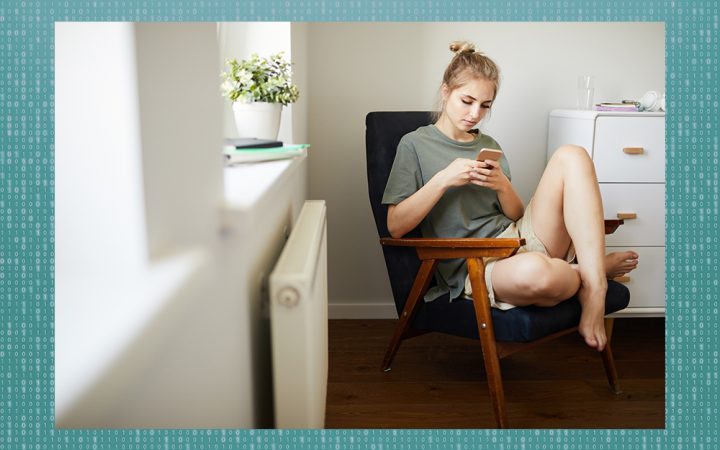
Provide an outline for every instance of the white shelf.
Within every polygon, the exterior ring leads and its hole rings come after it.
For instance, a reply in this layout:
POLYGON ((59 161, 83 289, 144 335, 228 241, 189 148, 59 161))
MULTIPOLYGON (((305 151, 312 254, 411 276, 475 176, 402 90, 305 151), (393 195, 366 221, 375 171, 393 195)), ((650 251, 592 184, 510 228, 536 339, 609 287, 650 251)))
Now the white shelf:
POLYGON ((625 309, 615 313, 608 315, 608 317, 619 318, 637 318, 660 317, 665 317, 665 308, 639 308, 629 307, 625 309))
POLYGON ((550 117, 558 117, 578 119, 592 120, 599 116, 631 116, 654 117, 658 117, 665 116, 665 112, 661 111, 657 112, 635 112, 613 111, 576 110, 570 109, 557 109, 550 112, 550 117))

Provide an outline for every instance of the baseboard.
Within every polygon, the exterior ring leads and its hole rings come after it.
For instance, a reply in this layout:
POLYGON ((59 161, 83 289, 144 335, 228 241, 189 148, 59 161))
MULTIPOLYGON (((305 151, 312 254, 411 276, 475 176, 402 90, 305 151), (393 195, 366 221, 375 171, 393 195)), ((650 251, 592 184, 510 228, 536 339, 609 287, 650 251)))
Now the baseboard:
POLYGON ((397 319, 398 317, 394 303, 329 303, 328 308, 328 315, 329 319, 397 319))

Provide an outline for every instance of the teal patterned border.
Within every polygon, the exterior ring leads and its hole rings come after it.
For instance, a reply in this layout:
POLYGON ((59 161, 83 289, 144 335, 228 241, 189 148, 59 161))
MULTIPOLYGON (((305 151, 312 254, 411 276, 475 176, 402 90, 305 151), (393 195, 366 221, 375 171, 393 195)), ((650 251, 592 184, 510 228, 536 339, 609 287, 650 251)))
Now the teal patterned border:
POLYGON ((483 448, 599 449, 718 448, 718 260, 718 7, 715 1, 554 1, 540 0, 475 2, 463 0, 376 1, 309 0, 305 1, 246 1, 234 3, 221 0, 191 1, 27 1, 0 5, 0 108, 3 116, 0 137, 0 450, 57 448, 78 449, 230 449, 406 448, 410 449, 483 448), (665 430, 412 430, 326 430, 322 431, 222 430, 55 430, 53 426, 54 190, 53 131, 54 105, 53 43, 54 21, 218 21, 657 21, 666 23, 667 155, 667 359, 667 425, 665 430))

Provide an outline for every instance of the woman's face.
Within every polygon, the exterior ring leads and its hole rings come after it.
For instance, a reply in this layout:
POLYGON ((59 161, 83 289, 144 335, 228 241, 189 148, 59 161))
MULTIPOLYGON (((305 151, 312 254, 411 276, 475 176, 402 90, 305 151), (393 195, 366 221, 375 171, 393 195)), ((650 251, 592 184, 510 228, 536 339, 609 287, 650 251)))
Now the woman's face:
POLYGON ((446 85, 442 85, 442 95, 445 106, 443 112, 447 119, 454 127, 460 131, 466 132, 477 125, 485 116, 492 104, 495 90, 494 83, 486 79, 470 78, 467 82, 450 91, 446 85))

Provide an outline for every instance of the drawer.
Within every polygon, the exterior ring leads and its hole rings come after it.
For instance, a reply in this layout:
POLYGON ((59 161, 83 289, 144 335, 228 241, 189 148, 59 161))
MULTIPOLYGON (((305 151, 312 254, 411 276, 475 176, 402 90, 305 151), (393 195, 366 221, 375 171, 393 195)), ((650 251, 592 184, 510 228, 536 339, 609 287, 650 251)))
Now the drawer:
POLYGON ((624 223, 612 234, 606 236, 606 245, 613 246, 633 245, 638 246, 665 246, 665 184, 606 184, 602 183, 599 185, 603 203, 604 215, 606 219, 618 219, 618 213, 628 213, 635 214, 636 218, 625 218, 624 223))
POLYGON ((601 117, 597 118, 595 126, 595 135, 593 149, 593 157, 599 182, 641 182, 662 183, 665 179, 665 128, 664 117, 601 117), (642 149, 642 153, 632 154, 633 149, 642 149))
POLYGON ((607 252, 631 250, 639 254, 639 260, 638 267, 627 275, 630 280, 622 282, 630 291, 630 302, 628 307, 637 308, 665 308, 665 247, 606 247, 607 252))

